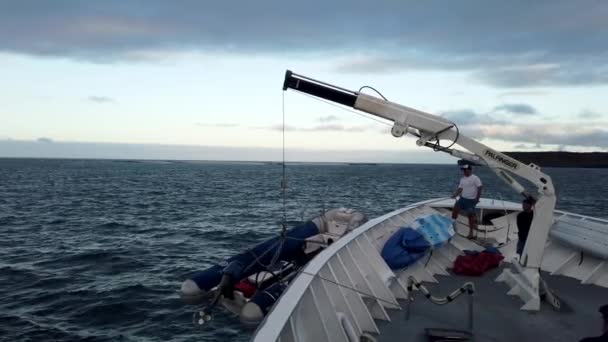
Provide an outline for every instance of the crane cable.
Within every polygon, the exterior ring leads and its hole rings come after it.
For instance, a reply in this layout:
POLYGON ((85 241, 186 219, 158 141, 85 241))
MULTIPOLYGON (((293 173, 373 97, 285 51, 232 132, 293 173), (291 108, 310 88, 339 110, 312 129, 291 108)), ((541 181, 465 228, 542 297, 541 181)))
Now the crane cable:
MULTIPOLYGON (((283 278, 282 269, 279 270, 278 275, 274 272, 276 263, 277 263, 284 246, 285 242, 288 238, 286 234, 287 230, 286 198, 287 184, 285 156, 285 133, 286 129, 285 120, 285 95, 282 91, 282 177, 281 181, 282 203, 282 213, 281 232, 278 241, 272 244, 263 252, 258 256, 251 250, 249 250, 254 259, 251 263, 244 268, 245 273, 256 264, 260 265, 264 270, 270 273, 280 282, 283 278), (276 249, 269 263, 266 266, 261 260, 264 256, 272 251, 276 246, 276 249)), ((199 311, 193 313, 192 319, 194 324, 202 325, 212 319, 212 311, 218 304, 222 296, 222 292, 219 288, 210 305, 205 306, 199 311)))
POLYGON ((286 172, 285 149, 286 151, 285 144, 285 133, 286 129, 285 118, 285 93, 286 92, 282 91, 282 179, 281 181, 282 199, 283 218, 282 225, 282 235, 285 235, 287 217, 286 219, 286 199, 287 183, 286 172))

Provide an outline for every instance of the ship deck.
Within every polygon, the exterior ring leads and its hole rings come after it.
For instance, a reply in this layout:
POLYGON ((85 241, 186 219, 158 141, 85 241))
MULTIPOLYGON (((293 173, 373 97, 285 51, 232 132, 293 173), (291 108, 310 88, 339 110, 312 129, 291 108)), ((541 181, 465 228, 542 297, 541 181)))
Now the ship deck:
POLYGON ((456 233, 449 243, 435 250, 425 260, 420 260, 404 269, 392 272, 379 254, 385 242, 399 227, 406 226, 422 215, 435 214, 448 215, 454 200, 438 199, 414 204, 372 220, 343 237, 323 251, 305 267, 306 274, 297 277, 277 302, 254 336, 253 341, 351 341, 362 334, 370 334, 379 341, 431 341, 425 333, 427 329, 467 330, 469 320, 469 296, 461 295, 452 302, 442 306, 431 303, 419 290, 412 293, 414 301, 407 305, 405 285, 411 278, 423 283, 435 297, 444 297, 467 282, 475 283, 473 326, 473 341, 576 341, 601 334, 602 320, 598 308, 608 302, 608 262, 603 257, 605 249, 598 248, 608 243, 608 221, 564 212, 556 212, 556 230, 574 233, 567 236, 551 235, 545 247, 541 275, 553 293, 562 300, 562 308, 558 310, 543 301, 541 311, 523 311, 524 299, 535 291, 509 282, 511 272, 501 272, 506 268, 516 267, 515 247, 517 236, 515 217, 520 207, 518 203, 483 198, 479 203, 481 223, 477 242, 464 238, 468 231, 466 218, 459 217, 456 224, 456 233), (486 272, 482 277, 468 277, 451 274, 454 260, 465 251, 481 251, 488 245, 498 247, 505 259, 499 268, 486 272), (585 243, 571 244, 572 237, 582 238, 585 243), (502 273, 504 282, 494 281, 502 273))
MULTIPOLYGON (((476 290, 474 298, 473 333, 474 341, 578 341, 585 337, 601 335, 602 321, 598 307, 608 303, 608 289, 593 285, 582 285, 575 279, 562 276, 553 276, 543 272, 543 278, 551 289, 562 300, 562 308, 557 310, 544 301, 540 312, 525 312, 520 310, 522 302, 518 297, 506 295, 509 289, 507 285, 494 281, 501 269, 494 269, 479 277, 471 277, 454 275, 446 276, 437 276, 438 283, 425 283, 434 296, 444 296, 468 281, 474 282, 476 290)), ((451 303, 441 306, 431 303, 417 290, 413 296, 414 300, 410 303, 410 316, 408 321, 405 301, 401 301, 403 310, 390 310, 390 322, 379 321, 378 325, 382 333, 377 337, 379 341, 430 341, 425 334, 425 328, 434 328, 466 330, 469 318, 468 299, 466 294, 460 296, 451 303)))

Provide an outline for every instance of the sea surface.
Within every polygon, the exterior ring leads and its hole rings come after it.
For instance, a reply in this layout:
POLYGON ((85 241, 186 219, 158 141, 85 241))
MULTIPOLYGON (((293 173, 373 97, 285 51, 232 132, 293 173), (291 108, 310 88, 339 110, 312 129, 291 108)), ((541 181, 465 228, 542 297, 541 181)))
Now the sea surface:
MULTIPOLYGON (((0 341, 246 341, 254 330, 240 324, 234 316, 218 310, 210 323, 201 327, 191 323, 196 307, 182 304, 177 293, 182 281, 194 273, 277 233, 283 213, 280 185, 282 174, 282 165, 266 163, 158 162, 144 161, 10 159, 0 159, 0 341)), ((309 219, 324 209, 344 206, 358 209, 374 217, 420 200, 448 196, 453 191, 461 175, 457 165, 339 165, 289 164, 286 169, 289 188, 286 198, 287 219, 294 222, 309 219)), ((592 216, 608 218, 608 169, 545 169, 552 177, 558 192, 558 208, 592 216)), ((475 170, 484 183, 486 197, 518 200, 517 196, 488 169, 475 170)))

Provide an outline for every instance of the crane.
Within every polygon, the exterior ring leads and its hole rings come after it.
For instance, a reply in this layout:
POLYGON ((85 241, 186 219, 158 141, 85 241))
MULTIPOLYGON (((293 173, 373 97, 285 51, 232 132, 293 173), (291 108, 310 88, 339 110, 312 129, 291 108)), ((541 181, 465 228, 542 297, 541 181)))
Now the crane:
POLYGON ((534 164, 525 164, 487 146, 461 133, 456 124, 440 116, 418 110, 358 91, 354 91, 317 80, 287 70, 284 77, 283 91, 290 89, 300 92, 385 119, 392 122, 391 134, 395 137, 410 135, 417 137, 416 144, 422 147, 428 147, 474 163, 487 166, 515 191, 526 198, 536 197, 535 212, 528 237, 517 267, 517 273, 505 269, 498 279, 507 282, 526 303, 523 309, 540 310, 539 288, 543 283, 540 277, 540 268, 549 231, 553 224, 556 199, 554 186, 550 176, 542 172, 540 167, 534 164), (512 175, 518 176, 528 181, 536 187, 535 192, 528 191, 512 175), (450 141, 450 145, 442 146, 439 141, 450 141), (463 150, 454 148, 459 145, 463 150))

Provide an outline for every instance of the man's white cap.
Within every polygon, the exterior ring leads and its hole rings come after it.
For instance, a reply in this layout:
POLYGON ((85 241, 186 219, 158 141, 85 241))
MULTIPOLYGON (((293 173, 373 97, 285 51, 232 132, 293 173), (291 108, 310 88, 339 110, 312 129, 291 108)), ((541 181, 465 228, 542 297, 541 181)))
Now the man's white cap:
POLYGON ((471 166, 468 164, 464 164, 459 167, 464 170, 465 169, 471 169, 471 166))

